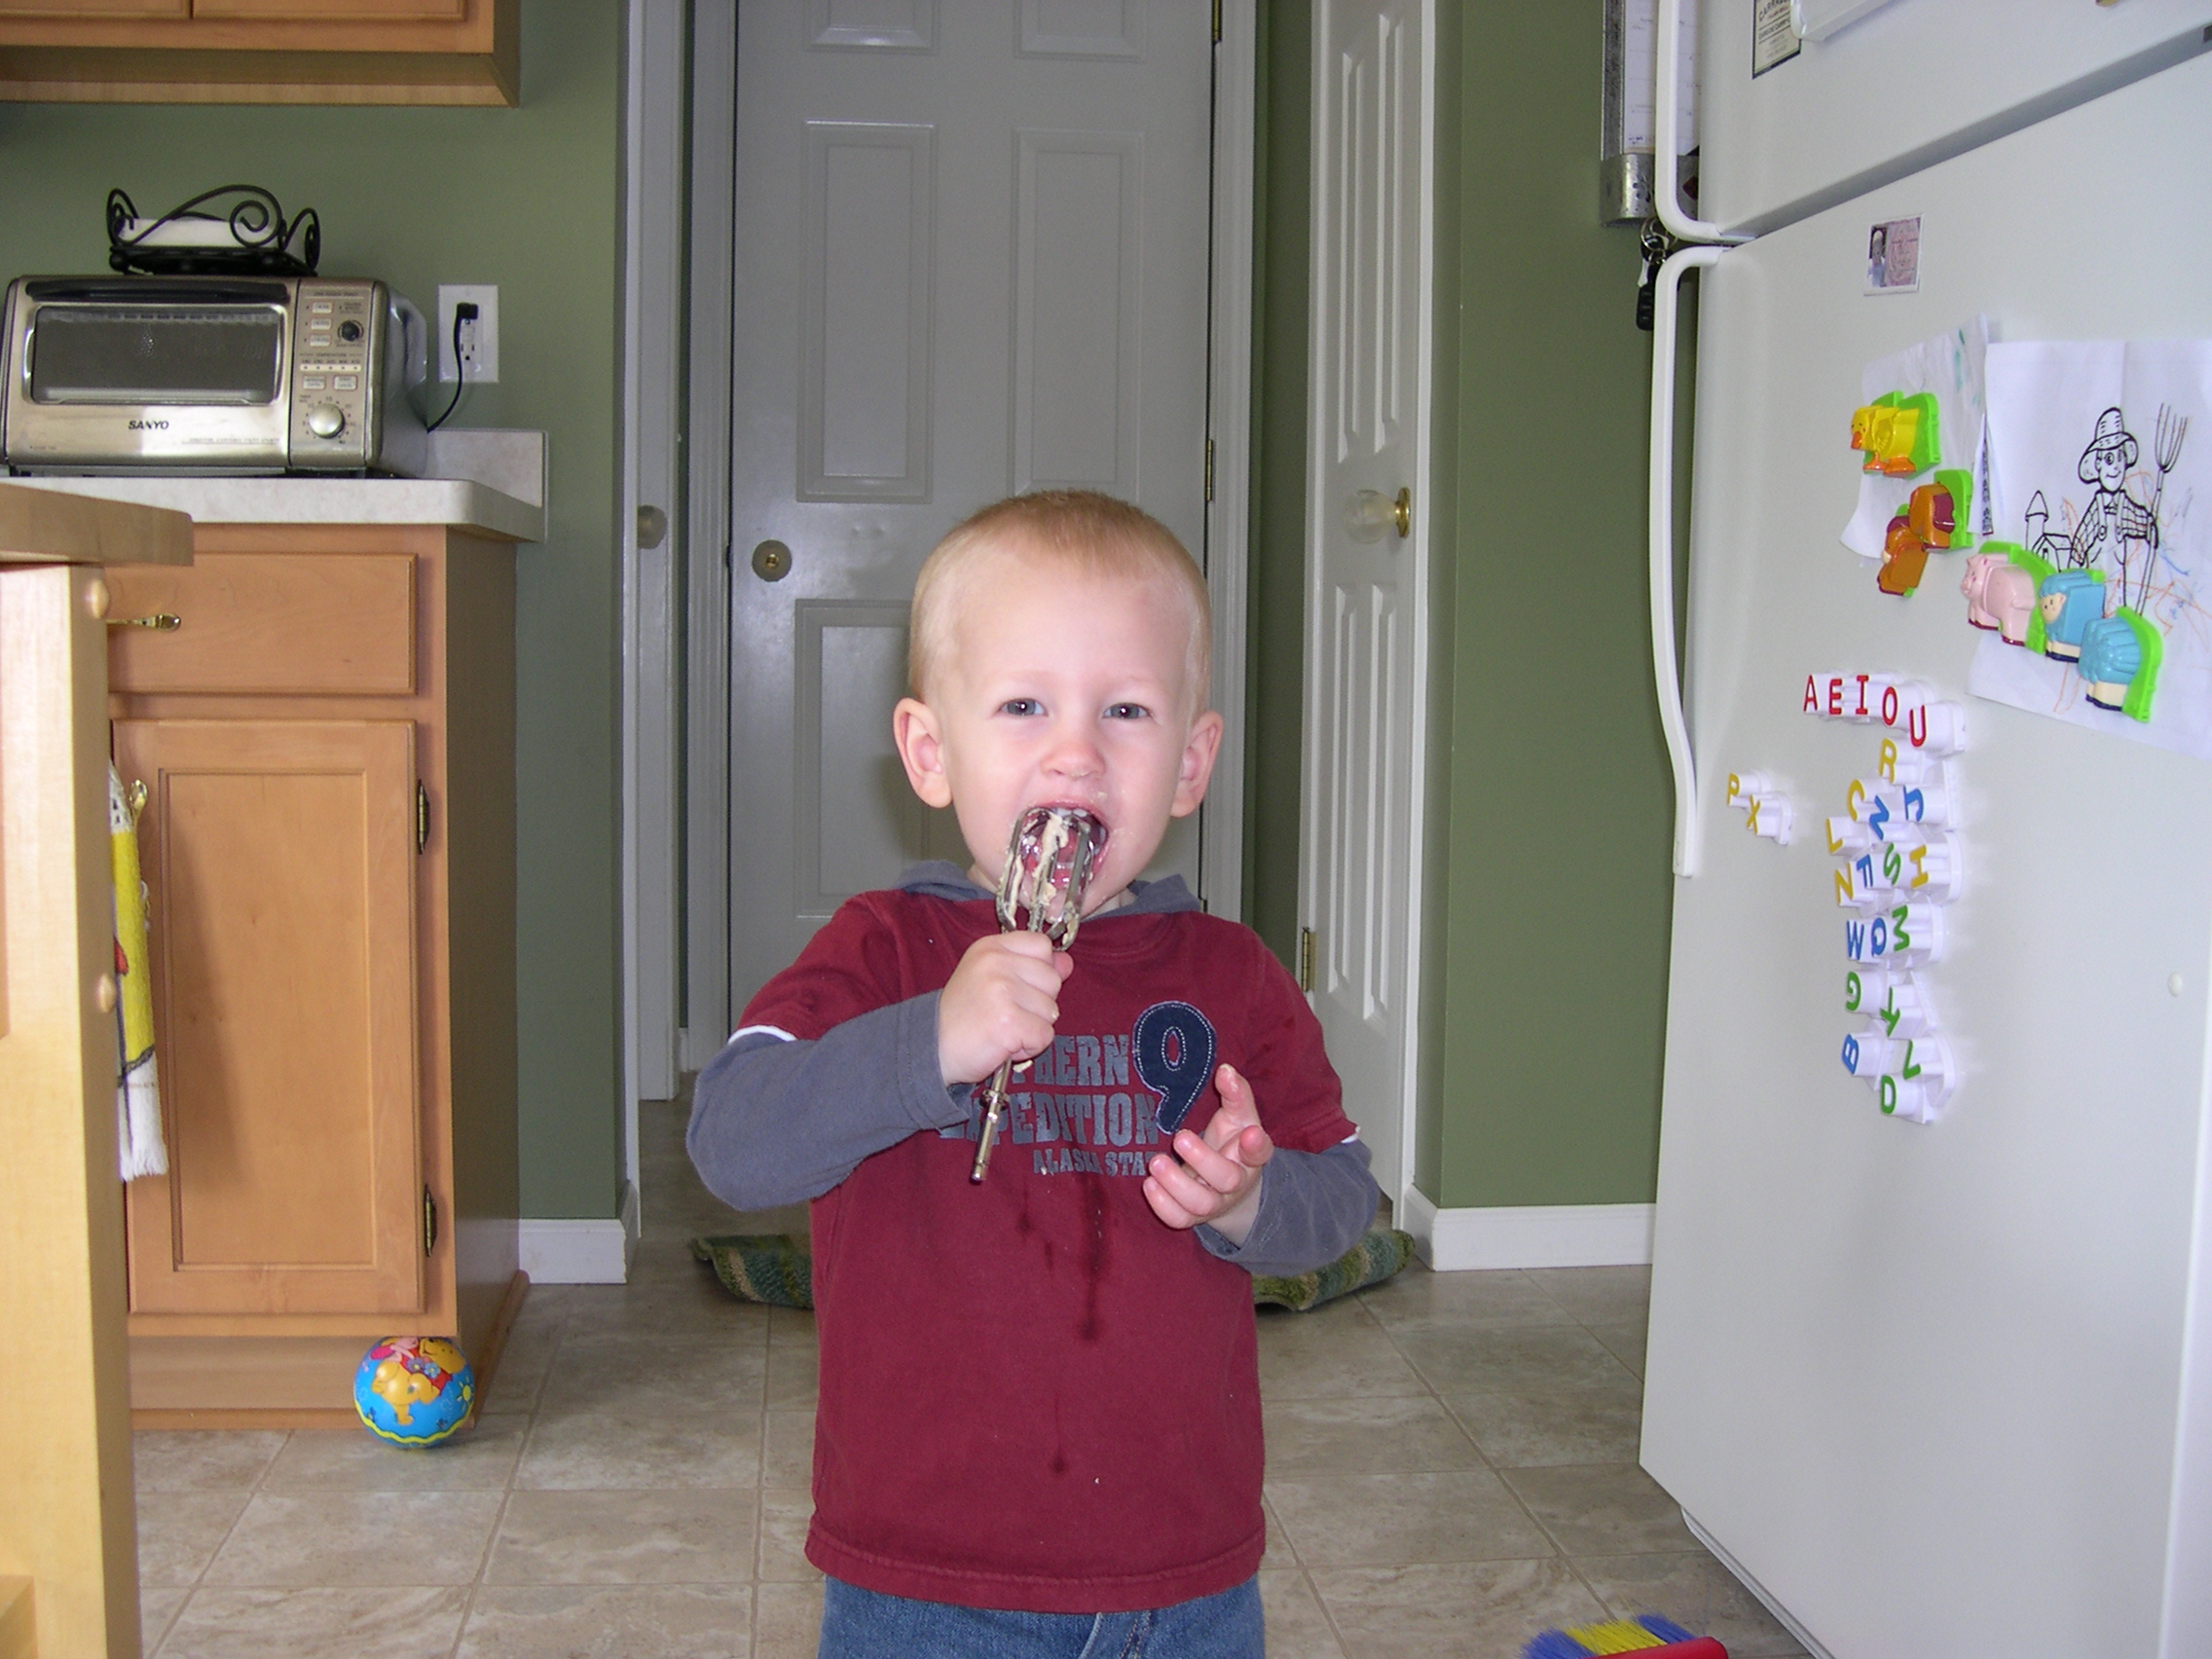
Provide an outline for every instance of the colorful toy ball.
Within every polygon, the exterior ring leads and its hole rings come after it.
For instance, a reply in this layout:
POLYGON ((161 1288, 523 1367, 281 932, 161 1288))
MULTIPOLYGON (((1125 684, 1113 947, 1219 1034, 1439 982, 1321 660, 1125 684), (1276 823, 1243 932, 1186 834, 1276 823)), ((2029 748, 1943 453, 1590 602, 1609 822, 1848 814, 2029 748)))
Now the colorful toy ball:
POLYGON ((457 1346, 441 1338, 394 1337, 381 1340, 368 1348, 355 1375, 354 1401, 359 1417, 372 1433, 394 1444, 417 1448, 432 1446, 454 1435, 466 1421, 475 1398, 472 1368, 457 1346))

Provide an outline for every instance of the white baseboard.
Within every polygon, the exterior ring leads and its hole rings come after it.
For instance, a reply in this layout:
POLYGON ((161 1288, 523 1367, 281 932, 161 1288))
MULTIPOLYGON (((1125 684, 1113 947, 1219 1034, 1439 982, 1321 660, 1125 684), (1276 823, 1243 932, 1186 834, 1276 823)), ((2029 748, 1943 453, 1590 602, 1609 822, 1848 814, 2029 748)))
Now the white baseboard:
POLYGON ((1419 1256, 1435 1271, 1632 1265, 1651 1263, 1652 1204, 1564 1205, 1439 1208, 1416 1187, 1406 1188, 1399 1224, 1416 1238, 1419 1256))
POLYGON ((679 1065, 682 1070, 694 1074, 704 1069, 728 1042, 728 1033, 717 1034, 713 1028, 696 1030, 686 1026, 679 1031, 679 1065))
POLYGON ((1721 1564, 1792 1636, 1816 1659, 1831 1659, 1830 1652, 1814 1638, 1685 1508, 1680 1516, 1690 1531, 1721 1564))
POLYGON ((600 1220, 524 1218, 519 1225, 519 1264, 534 1284, 624 1284, 641 1230, 636 1187, 625 1182, 619 1217, 600 1220))

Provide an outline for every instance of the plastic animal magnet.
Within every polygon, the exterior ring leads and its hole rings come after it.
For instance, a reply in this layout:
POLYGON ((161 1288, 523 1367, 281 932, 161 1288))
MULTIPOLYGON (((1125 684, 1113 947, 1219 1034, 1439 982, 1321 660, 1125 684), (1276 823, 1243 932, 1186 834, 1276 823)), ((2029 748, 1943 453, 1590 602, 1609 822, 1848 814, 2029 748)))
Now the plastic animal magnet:
POLYGON ((1994 566, 1988 572, 1984 588, 1984 606, 2007 644, 2025 646, 2030 626, 2036 615, 2036 580, 2027 571, 2008 562, 1994 566))
POLYGON ((1952 546, 1957 524, 1955 500, 1948 487, 1939 480, 1934 483, 1921 485, 1912 490, 1904 515, 1913 534, 1929 548, 1946 550, 1952 546))
POLYGON ((1954 525, 1947 543, 1930 543, 1943 546, 1948 550, 1964 550, 1973 545, 1972 523, 1973 490, 1972 475, 1964 469, 1943 469, 1936 472, 1935 482, 1950 496, 1954 525))
POLYGON ((1888 527, 1877 581, 1879 591, 1899 597, 1908 597, 1915 591, 1925 571, 1928 548, 1915 533, 1904 514, 1894 516, 1888 527))
POLYGON ((2027 627, 2023 638, 2017 642, 2036 654, 2043 654, 2045 649, 2045 620, 2040 605, 2040 596, 2043 582, 2054 572, 2055 566, 2033 551, 2014 548, 2009 555, 2009 563, 2016 569, 2025 572, 2031 581, 2031 602, 2027 627))
POLYGON ((1967 619, 1972 627, 1989 631, 1998 631, 2000 625, 1996 614, 1989 607, 1987 587, 1991 573, 2007 565, 2008 561, 2003 553, 1985 552, 1970 556, 1960 586, 1967 603, 1967 619))
POLYGON ((2095 619, 2084 631, 2078 670, 2086 686, 2087 699, 2098 707, 2125 714, 2138 721, 2149 722, 2162 652, 2162 639, 2155 625, 2130 608, 2123 607, 2112 616, 2095 619))
POLYGON ((1911 476, 1939 464, 1938 413, 1936 395, 1925 392, 1909 394, 1891 392, 1853 412, 1851 448, 1865 453, 1862 470, 1896 476, 1911 476))
POLYGON ((2067 661, 2080 659, 2083 638, 2090 624, 2104 615, 2105 585, 2100 572, 2073 570, 2055 571, 2039 583, 2039 607, 2044 624, 2044 651, 2046 656, 2067 661))

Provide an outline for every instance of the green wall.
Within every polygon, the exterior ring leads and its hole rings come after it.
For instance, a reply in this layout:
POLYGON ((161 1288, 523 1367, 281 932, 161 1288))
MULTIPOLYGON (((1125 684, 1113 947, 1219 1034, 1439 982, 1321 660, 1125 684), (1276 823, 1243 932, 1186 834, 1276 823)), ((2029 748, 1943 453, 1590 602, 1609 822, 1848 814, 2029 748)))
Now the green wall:
MULTIPOLYGON (((1653 1197, 1671 913, 1672 792, 1650 682, 1644 550, 1644 480, 1650 338, 1634 326, 1637 232, 1597 222, 1602 8, 1446 2, 1440 34, 1437 443, 1448 461, 1429 487, 1438 541, 1431 640, 1432 814, 1424 829, 1427 898, 1420 923, 1427 985, 1415 1153, 1418 1185, 1442 1207, 1648 1201, 1653 1197)), ((1251 915, 1279 951, 1296 935, 1295 851, 1268 838, 1270 818, 1296 817, 1299 645, 1303 463, 1284 434, 1304 380, 1306 219, 1283 203, 1306 190, 1309 11, 1280 0, 1268 8, 1261 360, 1267 381, 1255 470, 1251 915)))
POLYGON ((1245 917, 1294 974, 1297 970, 1299 825, 1303 729, 1305 497, 1309 298, 1310 13, 1307 0, 1271 0, 1257 8, 1254 263, 1250 527, 1248 547, 1245 917))
POLYGON ((1660 1063, 1666 1021, 1674 795, 1652 693, 1644 552, 1644 483, 1652 338, 1635 327, 1636 229, 1598 223, 1597 148, 1603 9, 1485 3, 1467 6, 1460 67, 1460 348, 1457 653, 1452 667, 1451 852, 1441 1123, 1434 1198, 1442 1205, 1648 1202, 1658 1157, 1660 1063))
POLYGON ((527 1216, 612 1216, 619 1178, 617 630, 619 580, 616 506, 620 275, 621 8, 596 0, 523 0, 523 100, 516 110, 0 105, 0 275, 104 271, 104 193, 119 185, 148 213, 219 184, 251 181, 273 190, 290 212, 312 204, 322 217, 324 273, 382 276, 429 311, 439 281, 499 285, 501 383, 469 392, 456 424, 542 428, 550 435, 548 541, 517 548, 519 988, 522 1209, 527 1216))

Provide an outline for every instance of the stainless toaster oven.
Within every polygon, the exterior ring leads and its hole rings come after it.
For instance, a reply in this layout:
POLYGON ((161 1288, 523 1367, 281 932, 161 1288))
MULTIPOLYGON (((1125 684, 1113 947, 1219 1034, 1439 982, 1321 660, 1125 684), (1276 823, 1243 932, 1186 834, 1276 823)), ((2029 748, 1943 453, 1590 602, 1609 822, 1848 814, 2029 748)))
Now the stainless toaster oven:
POLYGON ((0 406, 0 458, 18 473, 200 472, 224 474, 380 472, 415 476, 424 469, 427 440, 408 390, 423 378, 426 343, 422 314, 379 281, 310 277, 107 276, 18 278, 8 287, 4 316, 6 395, 0 406))

